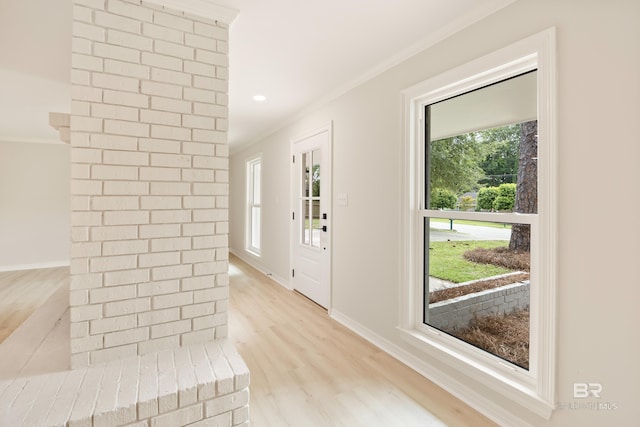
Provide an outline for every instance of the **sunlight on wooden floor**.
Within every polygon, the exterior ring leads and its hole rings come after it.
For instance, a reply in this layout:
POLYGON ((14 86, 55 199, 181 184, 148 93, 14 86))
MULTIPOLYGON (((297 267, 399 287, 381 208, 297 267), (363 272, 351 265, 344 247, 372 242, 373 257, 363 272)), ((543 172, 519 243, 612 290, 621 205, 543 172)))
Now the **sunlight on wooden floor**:
POLYGON ((252 426, 340 426, 351 427, 364 426, 441 427, 446 425, 477 427, 496 425, 483 416, 404 365, 330 318, 324 310, 296 292, 288 291, 237 258, 232 256, 230 270, 230 316, 229 335, 251 370, 251 412, 252 426))

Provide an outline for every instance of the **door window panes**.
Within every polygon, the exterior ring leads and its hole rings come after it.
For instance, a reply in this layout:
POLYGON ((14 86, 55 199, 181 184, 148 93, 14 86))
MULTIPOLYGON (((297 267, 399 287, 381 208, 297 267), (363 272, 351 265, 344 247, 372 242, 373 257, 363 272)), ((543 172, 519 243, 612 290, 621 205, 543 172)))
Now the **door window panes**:
POLYGON ((301 232, 300 237, 301 244, 319 249, 322 229, 321 220, 320 186, 321 180, 321 150, 315 150, 302 153, 301 167, 302 167, 300 192, 299 201, 304 218, 301 224, 301 232))

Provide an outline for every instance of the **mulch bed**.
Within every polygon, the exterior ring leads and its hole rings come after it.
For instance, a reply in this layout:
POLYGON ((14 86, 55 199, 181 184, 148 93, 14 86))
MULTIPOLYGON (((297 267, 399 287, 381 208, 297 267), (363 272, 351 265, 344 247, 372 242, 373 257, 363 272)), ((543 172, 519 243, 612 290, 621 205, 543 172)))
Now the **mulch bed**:
POLYGON ((503 267, 509 269, 519 271, 530 271, 530 252, 510 250, 506 247, 499 247, 490 249, 482 248, 478 248, 467 251, 462 256, 469 261, 484 264, 490 264, 503 267))
POLYGON ((495 279, 489 279, 480 281, 467 285, 453 287, 434 291, 429 294, 429 302, 430 304, 485 290, 499 287, 529 279, 529 273, 519 273, 495 279))
POLYGON ((474 318, 468 327, 459 331, 449 332, 454 336, 491 353, 525 369, 529 369, 529 309, 523 309, 507 314, 498 314, 474 318))

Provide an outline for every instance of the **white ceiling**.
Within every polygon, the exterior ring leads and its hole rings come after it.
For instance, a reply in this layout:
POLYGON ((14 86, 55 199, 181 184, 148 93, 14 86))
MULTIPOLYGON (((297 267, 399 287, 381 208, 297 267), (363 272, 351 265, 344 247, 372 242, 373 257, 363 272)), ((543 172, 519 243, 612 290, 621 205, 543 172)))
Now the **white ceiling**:
MULTIPOLYGON (((514 1, 507 0, 206 0, 239 11, 230 31, 230 121, 229 142, 233 146, 252 142, 276 130, 300 114, 336 96, 434 43, 514 1), (264 94, 268 99, 261 103, 252 100, 255 94, 264 94)), ((48 125, 48 111, 69 112, 69 83, 72 0, 0 0, 0 140, 25 141, 57 141, 57 135, 48 125)))

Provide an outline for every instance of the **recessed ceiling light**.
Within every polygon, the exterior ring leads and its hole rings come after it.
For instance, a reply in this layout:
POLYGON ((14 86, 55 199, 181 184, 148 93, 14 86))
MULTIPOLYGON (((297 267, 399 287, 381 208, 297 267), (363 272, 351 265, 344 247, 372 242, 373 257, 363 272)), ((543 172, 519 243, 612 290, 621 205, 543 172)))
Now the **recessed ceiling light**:
POLYGON ((266 100, 266 96, 262 95, 255 95, 253 98, 255 101, 262 102, 266 100))

